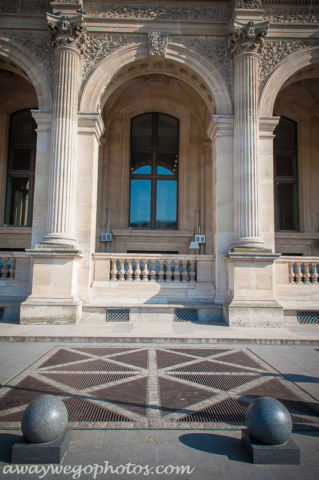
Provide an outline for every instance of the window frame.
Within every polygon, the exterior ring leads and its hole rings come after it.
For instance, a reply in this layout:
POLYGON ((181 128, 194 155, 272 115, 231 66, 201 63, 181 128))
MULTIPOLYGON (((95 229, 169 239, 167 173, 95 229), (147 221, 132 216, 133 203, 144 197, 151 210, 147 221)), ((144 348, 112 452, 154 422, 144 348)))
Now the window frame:
POLYGON ((145 112, 131 118, 130 125, 130 164, 129 187, 129 198, 128 221, 129 228, 136 230, 142 230, 177 231, 179 226, 178 209, 179 187, 179 180, 180 160, 179 156, 180 130, 180 123, 179 119, 169 114, 162 112, 145 112), (176 228, 167 229, 156 227, 156 211, 157 189, 157 180, 170 181, 176 181, 176 228), (151 180, 151 196, 150 219, 150 228, 134 227, 131 223, 131 198, 132 180, 151 180), (177 121, 178 128, 177 143, 177 147, 157 147, 157 138, 158 116, 160 115, 164 115, 172 118, 177 121), (152 114, 152 142, 151 146, 133 147, 132 136, 133 131, 132 126, 133 120, 144 115, 148 115, 152 114), (156 161, 156 155, 161 152, 168 153, 177 154, 178 158, 178 165, 177 174, 168 175, 162 174, 157 174, 156 161), (152 167, 151 174, 132 174, 132 161, 134 152, 151 152, 151 163, 152 167))
POLYGON ((10 227, 21 228, 25 227, 29 228, 32 227, 34 190, 36 160, 37 138, 36 123, 31 113, 32 123, 32 130, 31 143, 15 143, 11 141, 12 135, 12 127, 14 115, 25 111, 31 111, 31 108, 14 111, 10 115, 9 132, 7 154, 7 158, 6 167, 7 165, 6 178, 5 198, 4 207, 4 227, 10 227), (20 225, 7 223, 7 211, 9 200, 8 196, 9 178, 29 178, 29 190, 28 209, 26 225, 20 225), (30 149, 30 162, 28 170, 17 170, 9 169, 9 165, 11 153, 13 149, 30 149))

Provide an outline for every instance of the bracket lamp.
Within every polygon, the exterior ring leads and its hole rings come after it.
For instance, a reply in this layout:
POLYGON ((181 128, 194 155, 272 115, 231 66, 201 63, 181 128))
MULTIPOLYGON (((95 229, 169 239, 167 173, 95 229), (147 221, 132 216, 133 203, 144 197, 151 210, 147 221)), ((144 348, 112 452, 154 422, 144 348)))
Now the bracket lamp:
POLYGON ((189 246, 190 249, 198 249, 200 248, 198 242, 192 241, 189 246))

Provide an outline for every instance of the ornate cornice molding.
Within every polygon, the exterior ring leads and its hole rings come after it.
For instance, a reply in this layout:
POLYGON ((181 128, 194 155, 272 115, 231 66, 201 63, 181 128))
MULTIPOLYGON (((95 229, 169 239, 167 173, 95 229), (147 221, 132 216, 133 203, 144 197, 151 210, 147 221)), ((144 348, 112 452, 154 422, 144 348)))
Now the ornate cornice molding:
POLYGON ((149 49, 149 53, 150 57, 153 56, 161 56, 165 57, 169 34, 165 32, 152 32, 148 34, 149 49))
POLYGON ((83 54, 85 49, 85 43, 86 39, 83 27, 83 18, 81 14, 75 15, 70 17, 66 15, 57 15, 47 14, 48 27, 51 32, 51 44, 53 48, 66 47, 64 46, 72 47, 81 54, 83 54))
POLYGON ((259 54, 262 52, 264 44, 264 38, 267 34, 269 23, 267 22, 263 22, 256 24, 252 21, 250 21, 246 24, 234 21, 233 31, 230 35, 228 41, 228 45, 232 56, 235 57, 243 53, 255 53, 259 54))
POLYGON ((266 40, 264 46, 263 50, 260 56, 260 60, 259 79, 261 83, 272 73, 282 60, 292 53, 304 48, 306 48, 315 45, 313 43, 307 40, 266 40))
POLYGON ((229 21, 231 16, 231 9, 222 7, 188 6, 156 5, 152 6, 140 5, 127 5, 105 4, 99 4, 98 6, 99 10, 94 10, 95 6, 90 11, 90 7, 86 7, 88 17, 116 18, 131 19, 151 19, 198 21, 217 22, 217 23, 229 21))
POLYGON ((289 24, 319 24, 319 10, 299 9, 287 9, 283 10, 272 12, 265 15, 265 19, 272 23, 289 24))
POLYGON ((146 35, 142 36, 143 35, 107 34, 102 35, 98 34, 90 34, 89 32, 86 36, 86 48, 83 57, 83 67, 82 74, 83 80, 86 80, 88 77, 104 58, 106 57, 123 46, 131 44, 144 44, 147 40, 146 35))
POLYGON ((0 32, 0 37, 11 41, 19 46, 21 46, 27 50, 29 55, 34 58, 41 66, 47 75, 50 81, 52 80, 53 67, 54 63, 52 49, 50 43, 50 36, 49 32, 32 34, 33 33, 21 33, 14 31, 6 32, 0 32))
POLYGON ((188 49, 201 55, 209 61, 220 74, 230 89, 230 87, 232 80, 232 70, 231 61, 228 50, 226 39, 220 39, 209 37, 194 37, 172 36, 169 41, 169 44, 173 44, 182 45, 188 49))
POLYGON ((260 0, 237 0, 236 4, 236 8, 239 9, 250 9, 248 10, 257 9, 261 9, 262 7, 262 1, 260 0))

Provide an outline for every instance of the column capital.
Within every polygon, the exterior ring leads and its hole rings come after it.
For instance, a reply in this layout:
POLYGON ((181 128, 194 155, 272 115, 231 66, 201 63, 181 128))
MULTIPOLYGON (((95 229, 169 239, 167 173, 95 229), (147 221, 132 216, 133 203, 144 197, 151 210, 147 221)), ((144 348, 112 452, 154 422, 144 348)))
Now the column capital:
POLYGON ((95 135, 98 142, 100 142, 100 138, 103 134, 105 129, 102 117, 101 117, 100 113, 96 112, 78 112, 78 133, 81 134, 91 135, 95 135))
POLYGON ((274 130, 278 124, 281 117, 277 116, 268 116, 266 117, 259 117, 259 137, 262 138, 273 138, 274 136, 274 130))
POLYGON ((32 110, 31 111, 32 115, 37 124, 37 131, 51 131, 52 123, 52 111, 32 110))
POLYGON ((207 134, 213 144, 217 137, 227 136, 230 137, 234 135, 234 116, 230 115, 212 115, 209 125, 207 129, 207 134))
POLYGON ((260 54, 263 48, 264 44, 264 38, 267 34, 269 25, 268 21, 257 23, 250 21, 246 24, 239 22, 235 19, 233 26, 233 32, 229 35, 228 44, 231 54, 235 58, 241 54, 245 53, 249 53, 260 54))
POLYGON ((83 15, 79 14, 70 16, 66 15, 59 15, 47 14, 48 27, 51 32, 51 44, 54 49, 61 47, 68 47, 73 49, 83 55, 85 48, 85 42, 86 38, 83 26, 83 15))

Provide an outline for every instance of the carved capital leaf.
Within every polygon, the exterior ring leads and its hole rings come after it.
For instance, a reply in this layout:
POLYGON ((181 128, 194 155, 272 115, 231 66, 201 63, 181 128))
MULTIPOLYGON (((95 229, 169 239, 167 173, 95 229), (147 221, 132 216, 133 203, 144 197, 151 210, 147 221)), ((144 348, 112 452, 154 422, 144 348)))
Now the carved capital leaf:
POLYGON ((256 24, 252 21, 249 21, 246 25, 235 21, 232 34, 230 34, 228 41, 228 45, 231 52, 232 56, 236 56, 242 53, 250 52, 259 54, 262 52, 264 44, 264 38, 267 34, 269 24, 268 22, 264 22, 256 24))
POLYGON ((51 33, 51 44, 54 49, 59 47, 66 46, 72 47, 78 51, 79 53, 83 54, 85 49, 85 40, 86 42, 85 33, 83 27, 83 18, 81 14, 70 17, 66 15, 55 15, 47 14, 48 26, 51 33))
POLYGON ((148 34, 149 48, 149 52, 150 56, 158 55, 159 56, 165 56, 167 47, 169 34, 165 32, 152 32, 148 34))
POLYGON ((260 0, 237 0, 236 4, 236 8, 241 9, 250 9, 248 10, 255 9, 261 9, 262 7, 262 1, 260 0))

